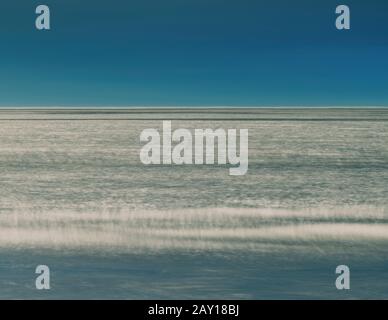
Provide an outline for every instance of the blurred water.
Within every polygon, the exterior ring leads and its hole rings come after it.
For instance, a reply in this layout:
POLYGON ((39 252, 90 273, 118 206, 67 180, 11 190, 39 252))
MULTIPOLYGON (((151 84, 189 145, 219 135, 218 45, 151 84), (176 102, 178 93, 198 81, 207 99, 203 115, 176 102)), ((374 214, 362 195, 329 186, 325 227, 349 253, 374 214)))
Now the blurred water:
POLYGON ((44 297, 105 298, 157 298, 202 297, 261 298, 340 297, 333 287, 335 265, 351 262, 358 271, 359 283, 348 297, 387 297, 388 287, 375 279, 387 277, 383 266, 388 254, 388 110, 247 110, 210 112, 178 111, 163 112, 73 111, 54 112, 40 111, 4 111, 0 113, 0 258, 0 297, 41 297, 32 289, 33 265, 48 261, 57 265, 57 288, 44 297), (230 176, 226 166, 144 166, 139 159, 139 133, 146 128, 162 128, 162 119, 173 119, 172 128, 242 128, 249 129, 249 170, 246 176, 230 176), (67 272, 77 276, 78 282, 69 284, 67 272), (150 284, 151 279, 167 288, 163 290, 150 284), (151 267, 162 264, 162 269, 157 272, 151 267), (31 265, 31 276, 25 269, 31 265), (311 283, 306 284, 304 277, 310 278, 311 283), (84 289, 75 294, 77 286, 84 289))

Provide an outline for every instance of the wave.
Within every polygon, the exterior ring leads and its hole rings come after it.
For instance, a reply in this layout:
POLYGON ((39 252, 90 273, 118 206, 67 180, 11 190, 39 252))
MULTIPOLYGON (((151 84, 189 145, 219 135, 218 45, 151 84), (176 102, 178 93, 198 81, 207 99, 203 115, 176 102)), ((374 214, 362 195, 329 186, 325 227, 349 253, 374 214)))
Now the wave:
POLYGON ((85 248, 101 250, 106 249, 117 249, 129 251, 178 249, 187 250, 271 250, 275 248, 287 248, 291 246, 310 247, 334 243, 338 244, 361 243, 371 241, 388 242, 388 209, 384 207, 362 206, 298 209, 242 208, 208 208, 165 210, 142 210, 109 208, 52 211, 26 210, 21 208, 12 212, 0 214, 0 248, 47 248, 58 249, 67 248, 80 249, 85 248))

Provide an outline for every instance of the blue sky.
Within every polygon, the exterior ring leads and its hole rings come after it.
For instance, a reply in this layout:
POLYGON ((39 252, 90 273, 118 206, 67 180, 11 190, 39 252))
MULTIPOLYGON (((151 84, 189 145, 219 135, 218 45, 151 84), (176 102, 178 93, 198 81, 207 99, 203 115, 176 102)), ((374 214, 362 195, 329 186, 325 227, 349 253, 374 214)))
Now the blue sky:
POLYGON ((345 2, 326 0, 317 1, 185 0, 112 0, 108 1, 46 0, 39 2, 28 0, 14 0, 1 3, 0 36, 0 106, 260 106, 388 106, 388 2, 383 0, 361 1, 350 0, 345 2), (39 31, 35 29, 35 7, 40 4, 47 4, 51 10, 51 31, 39 31), (335 27, 335 7, 340 4, 347 4, 351 10, 351 31, 338 31, 335 27))

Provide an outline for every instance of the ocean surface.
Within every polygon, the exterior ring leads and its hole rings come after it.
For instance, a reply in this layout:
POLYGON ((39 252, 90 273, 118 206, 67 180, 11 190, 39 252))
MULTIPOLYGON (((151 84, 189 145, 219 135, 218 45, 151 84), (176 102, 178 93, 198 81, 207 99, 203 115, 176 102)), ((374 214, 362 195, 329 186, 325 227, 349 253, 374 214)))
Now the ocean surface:
POLYGON ((0 299, 48 299, 199 299, 323 299, 388 298, 388 109, 183 109, 27 110, 0 110, 0 299), (143 165, 139 159, 141 130, 148 128, 162 129, 162 120, 172 120, 172 129, 249 129, 249 169, 245 176, 229 176, 229 165, 143 165), (40 264, 49 265, 51 273, 51 289, 46 291, 35 290, 35 267, 40 264), (345 264, 351 269, 351 290, 340 291, 335 288, 335 267, 345 264))

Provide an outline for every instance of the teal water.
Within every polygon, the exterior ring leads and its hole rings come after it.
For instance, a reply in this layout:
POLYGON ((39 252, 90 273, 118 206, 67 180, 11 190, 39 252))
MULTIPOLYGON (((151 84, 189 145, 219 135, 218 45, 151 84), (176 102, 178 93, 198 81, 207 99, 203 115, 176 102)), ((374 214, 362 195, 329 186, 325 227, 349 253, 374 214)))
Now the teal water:
POLYGON ((387 298, 388 290, 386 264, 388 251, 388 110, 377 109, 317 110, 243 110, 191 111, 87 111, 4 111, 0 112, 0 288, 0 298, 251 298, 387 298), (144 166, 139 159, 139 133, 146 128, 162 128, 162 119, 171 120, 173 128, 239 128, 249 129, 249 171, 244 177, 229 176, 228 166, 144 166), (52 290, 43 293, 34 289, 34 267, 39 264, 50 265, 52 273, 52 290), (346 293, 335 290, 335 266, 348 263, 352 271, 352 289, 346 293))

